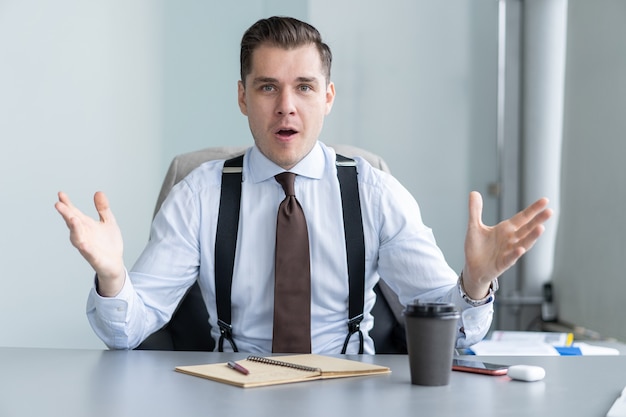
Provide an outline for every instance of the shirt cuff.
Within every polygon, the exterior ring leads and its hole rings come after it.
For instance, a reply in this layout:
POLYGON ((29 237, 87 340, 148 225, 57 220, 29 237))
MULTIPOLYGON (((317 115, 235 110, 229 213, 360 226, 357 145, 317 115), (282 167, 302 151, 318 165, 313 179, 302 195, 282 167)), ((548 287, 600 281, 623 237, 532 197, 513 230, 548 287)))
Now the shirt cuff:
POLYGON ((475 307, 471 307, 462 311, 461 316, 461 320, 463 328, 464 337, 458 339, 457 347, 463 348, 471 346, 481 341, 485 337, 489 330, 491 325, 493 314, 493 303, 489 303, 482 306, 475 307))
POLYGON ((128 313, 132 306, 134 290, 127 271, 125 269, 125 278, 123 286, 119 293, 114 297, 104 297, 99 294, 97 290, 97 275, 94 279, 94 284, 89 298, 88 311, 93 310, 97 310, 99 315, 107 321, 114 323, 123 323, 127 321, 128 313))
POLYGON ((457 287, 453 290, 453 301, 457 306, 461 307, 460 332, 457 344, 457 348, 467 348, 479 342, 485 337, 489 330, 493 319, 493 303, 495 299, 495 295, 491 295, 491 300, 484 305, 473 307, 463 300, 457 287))

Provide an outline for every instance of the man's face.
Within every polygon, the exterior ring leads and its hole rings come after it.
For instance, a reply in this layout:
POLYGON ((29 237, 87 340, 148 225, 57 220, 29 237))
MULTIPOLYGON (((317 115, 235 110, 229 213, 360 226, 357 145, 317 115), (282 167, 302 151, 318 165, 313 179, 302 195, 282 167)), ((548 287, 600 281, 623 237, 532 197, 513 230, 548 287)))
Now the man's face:
POLYGON ((263 44, 253 52, 251 71, 245 80, 240 81, 238 87, 238 100, 241 112, 248 117, 250 128, 257 146, 264 155, 278 165, 287 170, 293 167, 308 154, 319 137, 325 116, 330 112, 335 95, 334 86, 331 82, 327 87, 318 50, 312 44, 289 50, 263 44))

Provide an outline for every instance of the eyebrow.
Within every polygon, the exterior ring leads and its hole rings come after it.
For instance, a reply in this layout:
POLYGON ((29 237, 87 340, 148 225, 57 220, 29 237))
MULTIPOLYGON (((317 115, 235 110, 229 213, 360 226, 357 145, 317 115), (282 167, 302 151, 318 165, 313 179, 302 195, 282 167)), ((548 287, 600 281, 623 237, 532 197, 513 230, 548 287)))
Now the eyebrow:
POLYGON ((295 81, 309 83, 314 83, 318 82, 318 78, 314 77, 298 77, 295 81))
MULTIPOLYGON (((271 83, 279 83, 279 80, 275 78, 271 77, 258 77, 253 80, 253 84, 258 85, 258 84, 271 83)), ((314 77, 298 77, 294 80, 297 82, 312 83, 319 83, 318 78, 314 77)))

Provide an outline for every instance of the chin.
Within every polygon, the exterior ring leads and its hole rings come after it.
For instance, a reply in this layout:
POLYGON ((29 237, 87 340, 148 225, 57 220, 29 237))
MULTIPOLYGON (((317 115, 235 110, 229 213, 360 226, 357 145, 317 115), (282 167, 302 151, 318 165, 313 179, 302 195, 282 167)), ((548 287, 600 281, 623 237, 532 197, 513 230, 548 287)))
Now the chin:
POLYGON ((274 163, 287 170, 293 167, 305 157, 311 150, 315 144, 315 142, 308 146, 297 141, 288 141, 290 142, 275 143, 271 144, 274 146, 259 146, 257 141, 257 146, 264 155, 274 163))
POLYGON ((272 153, 271 160, 278 165, 286 169, 289 169, 296 165, 306 154, 302 154, 299 150, 289 150, 283 149, 272 153))

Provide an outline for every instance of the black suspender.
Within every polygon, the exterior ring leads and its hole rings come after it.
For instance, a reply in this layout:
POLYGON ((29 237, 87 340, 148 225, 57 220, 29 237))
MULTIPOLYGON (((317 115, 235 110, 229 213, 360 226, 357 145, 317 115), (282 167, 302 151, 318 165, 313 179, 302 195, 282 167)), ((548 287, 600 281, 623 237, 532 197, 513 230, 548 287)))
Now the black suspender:
POLYGON ((239 221, 243 159, 243 154, 225 162, 222 175, 222 183, 215 246, 215 284, 218 325, 221 333, 218 345, 219 352, 223 352, 223 342, 226 337, 234 351, 239 351, 232 337, 231 312, 231 289, 239 221))
POLYGON ((343 345, 342 354, 346 353, 347 347, 352 334, 359 332, 359 354, 363 354, 363 334, 360 328, 360 324, 363 318, 364 299, 365 263, 365 250, 362 217, 358 187, 356 161, 336 154, 337 174, 340 185, 347 259, 349 282, 349 309, 348 334, 343 345))
MULTIPOLYGON (((218 345, 219 351, 223 351, 223 343, 226 338, 234 351, 239 351, 232 337, 231 310, 231 291, 240 209, 243 155, 225 161, 222 177, 222 184, 215 247, 215 285, 218 322, 221 334, 218 345)), ((349 280, 349 302, 348 333, 341 353, 345 353, 351 336, 358 331, 360 344, 359 353, 363 354, 363 334, 360 328, 360 324, 363 318, 365 269, 365 252, 362 219, 357 179, 356 162, 352 159, 336 154, 337 175, 340 184, 349 280)))

